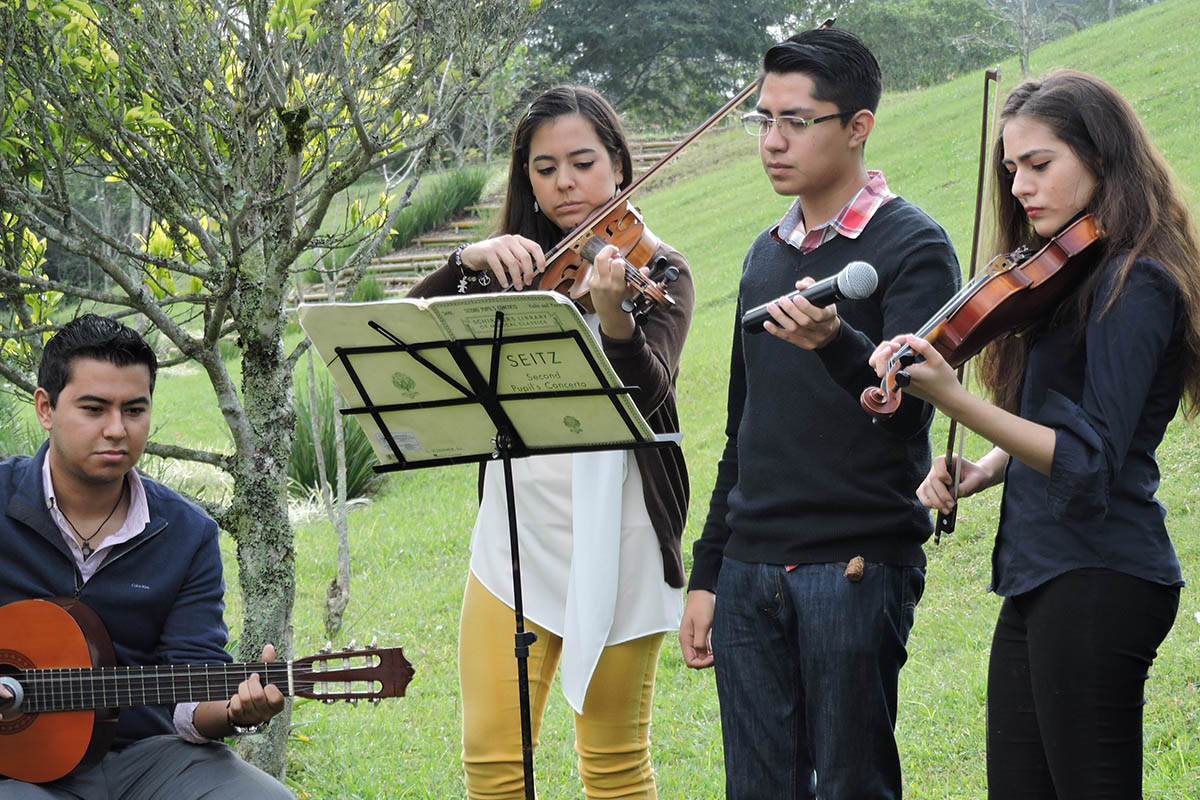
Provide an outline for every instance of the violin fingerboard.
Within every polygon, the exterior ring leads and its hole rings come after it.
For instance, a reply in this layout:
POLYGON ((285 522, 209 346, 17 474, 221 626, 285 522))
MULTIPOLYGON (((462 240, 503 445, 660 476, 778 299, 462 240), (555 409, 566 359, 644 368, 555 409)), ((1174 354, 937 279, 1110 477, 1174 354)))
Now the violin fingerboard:
POLYGON ((582 258, 590 262, 594 262, 595 258, 606 245, 602 238, 598 236, 590 236, 582 242, 579 251, 582 258))

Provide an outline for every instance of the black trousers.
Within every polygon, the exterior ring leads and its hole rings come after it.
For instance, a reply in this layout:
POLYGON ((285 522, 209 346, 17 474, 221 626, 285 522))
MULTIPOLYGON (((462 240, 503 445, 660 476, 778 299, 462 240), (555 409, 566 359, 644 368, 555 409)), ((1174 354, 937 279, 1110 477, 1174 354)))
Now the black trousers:
POLYGON ((988 794, 990 800, 1128 800, 1142 797, 1142 717, 1144 684, 1158 648, 1172 626, 1178 609, 1179 590, 1106 569, 1081 569, 1067 573, 1027 593, 1004 599, 994 635, 989 668, 987 712, 988 794))

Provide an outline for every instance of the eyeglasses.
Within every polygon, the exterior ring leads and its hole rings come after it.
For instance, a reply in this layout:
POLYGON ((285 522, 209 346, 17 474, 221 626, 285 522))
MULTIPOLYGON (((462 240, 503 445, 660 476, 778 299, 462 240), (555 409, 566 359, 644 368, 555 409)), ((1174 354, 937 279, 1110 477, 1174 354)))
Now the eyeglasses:
POLYGON ((748 112, 741 117, 745 129, 748 134, 758 137, 766 136, 770 131, 772 125, 776 125, 785 137, 799 134, 810 126, 829 120, 840 118, 850 115, 855 112, 840 112, 809 119, 796 116, 784 115, 774 118, 755 112, 748 112))

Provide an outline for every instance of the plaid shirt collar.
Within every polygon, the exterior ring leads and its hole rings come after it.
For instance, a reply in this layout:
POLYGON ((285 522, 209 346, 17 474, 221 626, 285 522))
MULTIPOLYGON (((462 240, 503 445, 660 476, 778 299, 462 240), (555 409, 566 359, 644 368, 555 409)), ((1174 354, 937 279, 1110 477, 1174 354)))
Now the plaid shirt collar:
POLYGON ((805 226, 799 198, 794 202, 782 219, 770 232, 780 242, 785 242, 806 254, 812 251, 838 234, 853 239, 857 238, 879 207, 896 196, 888 188, 882 172, 871 169, 868 173, 869 180, 834 218, 809 230, 805 226))

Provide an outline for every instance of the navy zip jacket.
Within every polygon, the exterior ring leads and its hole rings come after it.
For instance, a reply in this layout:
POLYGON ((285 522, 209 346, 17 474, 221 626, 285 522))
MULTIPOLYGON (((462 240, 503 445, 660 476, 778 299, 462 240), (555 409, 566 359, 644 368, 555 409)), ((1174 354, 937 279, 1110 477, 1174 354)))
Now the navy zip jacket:
MULTIPOLYGON (((57 596, 77 598, 98 614, 110 635, 118 665, 194 664, 232 662, 224 647, 228 638, 223 616, 224 587, 216 523, 201 510, 161 484, 143 477, 151 521, 139 536, 112 549, 93 577, 84 585, 68 548, 46 507, 41 468, 49 445, 44 444, 35 456, 14 456, 0 463, 0 491, 4 498, 5 513, 0 525, 0 606, 20 600, 57 596)), ((121 708, 114 750, 149 736, 175 733, 172 705, 121 708)), ((19 631, 0 631, 0 648, 21 650, 19 631)))

